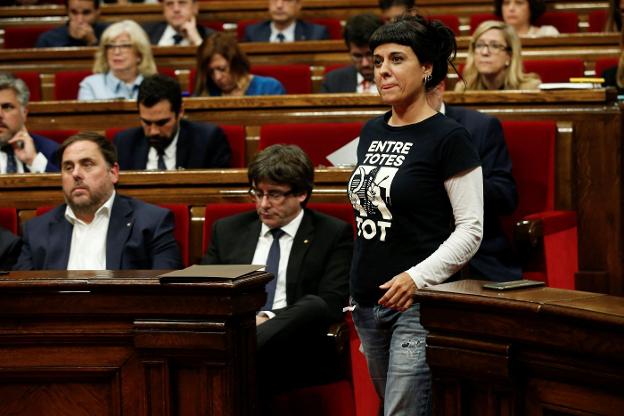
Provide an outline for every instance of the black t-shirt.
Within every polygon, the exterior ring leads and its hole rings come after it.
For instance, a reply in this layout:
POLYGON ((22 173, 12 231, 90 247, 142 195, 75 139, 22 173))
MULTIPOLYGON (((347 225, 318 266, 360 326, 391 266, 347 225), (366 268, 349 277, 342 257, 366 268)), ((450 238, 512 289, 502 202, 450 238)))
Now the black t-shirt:
POLYGON ((419 123, 398 127, 389 126, 387 122, 391 112, 370 121, 363 127, 357 151, 358 163, 349 181, 348 194, 355 211, 358 230, 351 272, 351 293, 355 301, 366 306, 375 305, 384 292, 377 287, 393 277, 419 263, 435 251, 454 229, 452 208, 444 186, 444 181, 461 172, 480 165, 480 159, 469 138, 469 134, 461 125, 439 113, 419 123))

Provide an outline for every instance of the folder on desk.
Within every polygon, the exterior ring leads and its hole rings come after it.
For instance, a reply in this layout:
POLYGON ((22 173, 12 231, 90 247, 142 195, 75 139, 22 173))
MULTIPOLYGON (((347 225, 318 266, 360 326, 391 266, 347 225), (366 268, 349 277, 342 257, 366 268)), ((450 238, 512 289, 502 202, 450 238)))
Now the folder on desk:
POLYGON ((231 280, 251 274, 266 266, 262 265, 247 265, 193 265, 184 269, 166 273, 158 276, 161 283, 192 283, 209 281, 213 281, 221 279, 231 280))

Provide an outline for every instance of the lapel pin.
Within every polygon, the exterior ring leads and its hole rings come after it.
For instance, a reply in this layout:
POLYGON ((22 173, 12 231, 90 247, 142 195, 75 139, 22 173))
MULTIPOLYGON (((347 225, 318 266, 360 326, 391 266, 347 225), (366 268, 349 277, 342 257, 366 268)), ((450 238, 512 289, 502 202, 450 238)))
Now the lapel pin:
POLYGON ((130 222, 129 222, 125 225, 128 227, 129 227, 133 224, 130 222))
POLYGON ((307 238, 305 241, 304 239, 304 244, 308 244, 309 242, 309 241, 307 238))

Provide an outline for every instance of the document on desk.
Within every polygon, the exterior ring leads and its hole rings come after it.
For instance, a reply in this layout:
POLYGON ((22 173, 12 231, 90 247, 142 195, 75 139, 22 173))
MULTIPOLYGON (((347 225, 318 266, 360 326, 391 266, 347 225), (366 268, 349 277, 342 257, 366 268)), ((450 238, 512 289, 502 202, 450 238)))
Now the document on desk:
POLYGON ((231 280, 251 274, 266 266, 264 265, 247 265, 193 265, 184 269, 179 270, 163 274, 158 276, 161 283, 192 283, 197 282, 212 281, 220 279, 227 279, 231 280))

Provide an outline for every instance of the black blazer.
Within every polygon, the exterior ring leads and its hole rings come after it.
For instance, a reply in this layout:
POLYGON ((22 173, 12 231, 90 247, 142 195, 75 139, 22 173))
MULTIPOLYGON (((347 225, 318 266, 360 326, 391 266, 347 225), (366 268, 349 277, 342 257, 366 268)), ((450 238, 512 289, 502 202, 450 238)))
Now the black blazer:
POLYGON ((469 264, 471 275, 497 281, 502 281, 520 279, 522 275, 521 268, 508 240, 502 229, 499 216, 504 215, 511 215, 517 206, 518 199, 515 181, 512 175, 512 165, 504 138, 501 122, 495 117, 462 107, 446 106, 446 115, 455 120, 467 129, 482 161, 484 184, 484 232, 482 241, 479 249, 469 264))
MULTIPOLYGON (((287 308, 273 311, 277 315, 286 314, 290 315, 289 325, 298 326, 323 326, 342 318, 342 308, 346 305, 348 298, 348 282, 353 246, 353 233, 352 226, 336 218, 306 209, 301 223, 293 242, 287 268, 287 308)), ((253 259, 261 228, 261 223, 256 212, 248 212, 217 220, 213 226, 211 244, 202 260, 202 264, 250 264, 253 259)), ((270 337, 276 332, 284 330, 278 319, 272 319, 267 323, 260 326, 266 329, 275 326, 266 336, 270 337)))
MULTIPOLYGON (((183 267, 178 246, 173 234, 174 225, 172 213, 168 210, 128 197, 117 194, 112 207, 106 242, 106 268, 110 270, 131 269, 177 269, 183 267)), ((67 268, 71 246, 73 227, 64 217, 66 204, 62 204, 43 215, 32 219, 25 223, 23 229, 24 246, 14 270, 62 270, 67 268)))
MULTIPOLYGON (((329 32, 325 26, 315 24, 300 20, 297 19, 295 29, 295 41, 300 41, 323 40, 329 39, 329 32)), ((243 41, 250 42, 269 42, 271 33, 270 19, 262 22, 250 25, 246 27, 243 41)))
POLYGON ((9 231, 1 227, 0 228, 0 270, 10 270, 16 262, 19 256, 22 244, 21 238, 9 231))
MULTIPOLYGON (((231 151, 223 130, 219 127, 210 123, 198 123, 181 120, 176 152, 176 168, 193 169, 224 168, 230 167, 231 151)), ((119 165, 121 170, 140 170, 146 168, 149 150, 149 140, 145 137, 142 127, 128 129, 118 133, 113 140, 117 148, 119 165)))
MULTIPOLYGON (((166 21, 149 24, 144 25, 144 29, 148 35, 151 45, 158 45, 159 42, 166 29, 168 24, 166 21)), ((203 26, 197 25, 197 29, 200 36, 204 39, 209 35, 214 32, 212 29, 203 26)))
POLYGON ((352 65, 342 68, 338 68, 327 73, 322 84, 320 92, 325 93, 353 93, 357 91, 357 69, 352 65))

